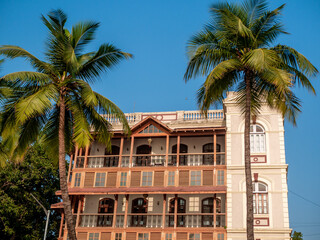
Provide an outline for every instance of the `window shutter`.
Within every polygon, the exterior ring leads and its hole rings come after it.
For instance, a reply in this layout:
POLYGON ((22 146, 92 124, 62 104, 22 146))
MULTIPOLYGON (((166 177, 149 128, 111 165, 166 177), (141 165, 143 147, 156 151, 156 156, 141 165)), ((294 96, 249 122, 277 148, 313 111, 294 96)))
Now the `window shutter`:
POLYGON ((178 232, 177 235, 177 240, 187 240, 188 238, 188 237, 187 233, 183 232, 178 232))
POLYGON ((127 232, 126 235, 126 240, 136 240, 136 233, 134 232, 127 232))
POLYGON ((99 239, 104 240, 111 240, 111 233, 109 232, 102 232, 101 234, 101 238, 99 239))
POLYGON ((189 171, 180 171, 179 174, 179 186, 189 186, 189 171))
POLYGON ((138 187, 140 186, 141 172, 132 172, 131 177, 131 186, 134 187, 138 187))
POLYGON ((213 240, 213 233, 202 233, 202 240, 213 240))
POLYGON ((150 240, 161 240, 161 232, 151 232, 151 235, 150 240))
POLYGON ((84 187, 93 187, 94 179, 94 177, 95 173, 93 172, 88 172, 85 174, 84 187))
POLYGON ((154 175, 154 186, 164 186, 164 172, 162 171, 160 172, 155 172, 154 175))
POLYGON ((204 170, 203 173, 203 185, 206 186, 212 186, 213 184, 213 171, 211 170, 204 170))
POLYGON ((107 186, 110 187, 114 187, 116 186, 117 174, 116 172, 108 172, 107 179, 107 186))
POLYGON ((87 234, 89 233, 85 232, 79 232, 77 236, 77 239, 80 240, 87 240, 87 234))

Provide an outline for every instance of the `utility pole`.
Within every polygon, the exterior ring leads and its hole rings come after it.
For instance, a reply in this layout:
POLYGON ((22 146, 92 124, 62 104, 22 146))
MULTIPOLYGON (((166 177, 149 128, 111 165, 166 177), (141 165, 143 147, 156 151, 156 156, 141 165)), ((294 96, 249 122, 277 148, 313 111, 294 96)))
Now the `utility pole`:
POLYGON ((35 200, 43 209, 46 215, 46 223, 45 227, 44 240, 46 240, 46 238, 48 226, 50 214, 50 210, 47 210, 35 196, 31 193, 30 194, 35 200))

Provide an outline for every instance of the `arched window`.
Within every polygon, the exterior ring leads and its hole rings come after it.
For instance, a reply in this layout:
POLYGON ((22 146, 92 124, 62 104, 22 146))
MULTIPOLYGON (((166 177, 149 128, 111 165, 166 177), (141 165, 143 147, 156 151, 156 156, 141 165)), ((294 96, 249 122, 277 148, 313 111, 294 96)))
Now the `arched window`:
POLYGON ((104 167, 118 167, 119 158, 120 148, 118 146, 112 145, 111 150, 111 152, 106 149, 105 150, 105 155, 111 155, 109 158, 109 156, 104 158, 104 167))
MULTIPOLYGON (((203 165, 213 165, 214 159, 212 158, 214 158, 213 154, 205 154, 207 155, 203 155, 203 165)), ((206 143, 208 144, 204 144, 202 148, 203 148, 203 153, 213 153, 214 151, 213 143, 206 143)), ((216 144, 216 151, 219 152, 221 151, 221 146, 220 144, 216 144)), ((219 164, 216 165, 220 165, 220 155, 217 155, 217 160, 219 160, 219 164)))
MULTIPOLYGON (((177 213, 186 213, 186 200, 182 198, 177 198, 177 213)), ((184 227, 185 223, 185 216, 183 215, 178 215, 177 218, 177 227, 184 227)), ((174 198, 170 200, 169 205, 169 213, 172 214, 175 212, 175 198, 174 198)), ((169 227, 174 227, 174 217, 173 215, 169 215, 169 227)))
POLYGON ((141 145, 137 147, 136 154, 139 155, 143 155, 141 156, 136 156, 135 161, 134 159, 134 164, 137 166, 149 166, 151 162, 151 156, 146 156, 152 153, 152 147, 148 145, 141 145))
POLYGON ((267 185, 261 182, 254 182, 253 185, 253 204, 254 214, 268 214, 268 189, 267 185))
MULTIPOLYGON (((143 198, 137 198, 132 201, 132 208, 131 212, 140 214, 141 213, 147 213, 148 209, 148 204, 147 199, 143 198)), ((132 215, 131 218, 131 226, 134 227, 145 227, 147 222, 147 216, 145 215, 132 215)))
POLYGON ((265 132, 262 126, 256 124, 250 126, 250 143, 251 153, 262 153, 266 151, 265 148, 265 132))
MULTIPOLYGON (((188 146, 184 144, 180 144, 180 148, 179 153, 180 153, 179 160, 179 164, 184 166, 188 164, 187 161, 188 163, 188 155, 184 155, 182 154, 188 153, 188 146)), ((172 146, 172 152, 173 154, 177 153, 177 144, 176 144, 172 146)), ((173 159, 175 163, 176 161, 176 156, 173 156, 173 159)))
POLYGON ((98 216, 97 222, 97 226, 100 227, 108 227, 112 226, 114 209, 114 200, 109 198, 104 198, 99 201, 98 213, 111 214, 109 215, 102 215, 98 216))

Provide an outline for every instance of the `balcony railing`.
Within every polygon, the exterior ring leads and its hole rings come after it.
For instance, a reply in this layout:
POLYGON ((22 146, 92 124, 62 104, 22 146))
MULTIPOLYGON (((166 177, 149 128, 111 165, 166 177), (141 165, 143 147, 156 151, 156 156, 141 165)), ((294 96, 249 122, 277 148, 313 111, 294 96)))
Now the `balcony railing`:
MULTIPOLYGON (((161 121, 165 122, 178 121, 195 121, 204 120, 204 119, 208 121, 217 120, 223 120, 224 118, 224 114, 223 110, 209 110, 206 115, 203 114, 196 110, 197 111, 177 111, 173 112, 141 113, 126 113, 125 115, 127 120, 129 124, 134 124, 140 121, 149 116, 155 117, 156 118, 161 121)), ((113 124, 120 124, 120 120, 114 115, 110 114, 111 115, 103 115, 104 118, 108 121, 113 124)))
MULTIPOLYGON (((184 154, 180 153, 179 156, 179 166, 193 166, 214 165, 214 153, 190 153, 184 154)), ((166 166, 166 154, 148 154, 146 155, 132 155, 132 167, 157 166, 166 166)), ((87 157, 87 168, 100 168, 119 167, 120 157, 119 155, 100 155, 92 156, 92 155, 87 157)), ((215 165, 225 165, 225 152, 216 152, 216 161, 215 165)), ((177 166, 177 154, 168 154, 167 166, 177 166)), ((130 167, 130 155, 122 155, 121 160, 121 167, 130 167)), ((76 162, 76 168, 84 168, 85 158, 84 156, 78 156, 76 162)))
POLYGON ((112 213, 110 214, 80 214, 79 219, 78 227, 112 227, 113 221, 113 215, 112 213))
MULTIPOLYGON (((185 213, 178 213, 176 227, 188 227, 192 228, 207 227, 225 227, 225 213, 216 213, 216 216, 212 213, 199 213, 195 214, 185 213)), ((162 228, 162 214, 140 214, 134 213, 136 214, 127 214, 127 227, 135 227, 158 228, 162 228)), ((80 214, 79 217, 78 227, 113 227, 113 214, 80 214)), ((165 227, 174 227, 175 223, 175 219, 174 214, 166 214, 165 219, 165 227)), ((117 214, 116 217, 115 227, 119 228, 123 228, 124 224, 125 214, 117 214)))
MULTIPOLYGON (((205 227, 217 227, 225 227, 225 214, 216 214, 216 220, 214 225, 214 217, 213 213, 203 213, 193 214, 187 213, 183 214, 179 213, 177 215, 177 221, 176 226, 179 227, 190 227, 194 228, 205 227)), ((166 217, 166 227, 174 227, 175 221, 174 214, 167 214, 166 217)))

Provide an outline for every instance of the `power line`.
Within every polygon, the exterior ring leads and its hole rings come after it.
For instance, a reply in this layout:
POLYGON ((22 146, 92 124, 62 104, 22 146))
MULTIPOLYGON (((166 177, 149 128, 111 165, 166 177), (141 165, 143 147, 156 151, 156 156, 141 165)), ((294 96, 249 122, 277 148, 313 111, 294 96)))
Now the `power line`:
POLYGON ((306 198, 290 190, 288 191, 295 195, 308 202, 320 208, 320 205, 317 203, 313 202, 313 201, 306 198))

